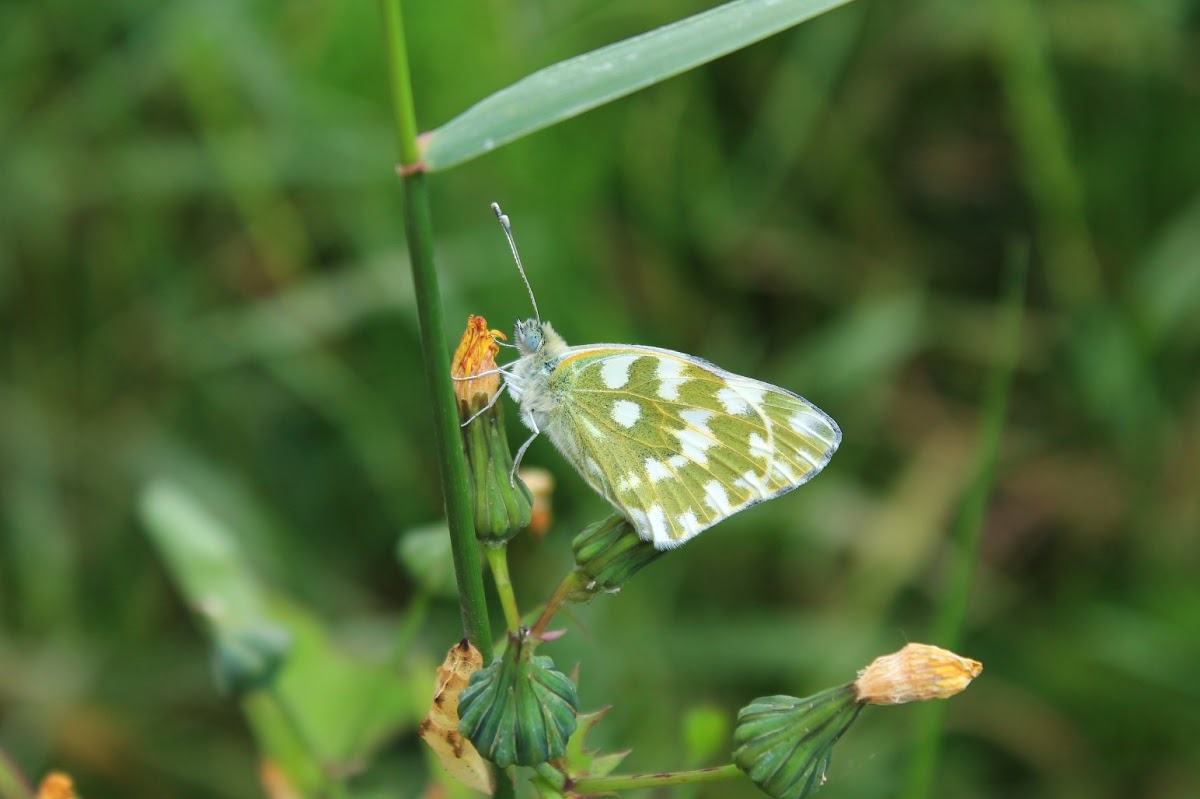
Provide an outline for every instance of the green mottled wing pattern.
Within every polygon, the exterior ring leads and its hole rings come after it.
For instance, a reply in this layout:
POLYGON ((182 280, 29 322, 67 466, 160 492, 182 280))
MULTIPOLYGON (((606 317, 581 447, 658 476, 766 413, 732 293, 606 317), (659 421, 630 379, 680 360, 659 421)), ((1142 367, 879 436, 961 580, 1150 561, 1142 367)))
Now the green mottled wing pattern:
POLYGON ((633 523, 640 536, 660 549, 676 547, 733 513, 801 486, 825 466, 840 442, 841 432, 831 418, 799 396, 776 386, 733 374, 695 357, 657 348, 620 345, 571 347, 546 380, 546 389, 559 400, 545 431, 589 483, 633 523))

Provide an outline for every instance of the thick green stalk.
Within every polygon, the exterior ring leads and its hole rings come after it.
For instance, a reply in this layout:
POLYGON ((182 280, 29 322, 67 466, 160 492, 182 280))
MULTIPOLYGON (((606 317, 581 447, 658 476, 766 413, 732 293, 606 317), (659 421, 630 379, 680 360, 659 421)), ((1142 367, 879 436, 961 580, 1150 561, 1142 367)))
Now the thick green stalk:
POLYGON ((641 775, 632 775, 583 778, 573 782, 570 787, 573 792, 583 795, 600 794, 619 791, 719 781, 742 778, 746 776, 733 763, 722 766, 688 771, 641 775))
MULTIPOLYGON (((932 639, 940 646, 956 650, 962 637, 976 570, 987 502, 991 492, 1006 418, 1013 374, 1020 346, 1028 265, 1028 249, 1014 247, 1010 257, 1004 294, 1004 313, 997 339, 1002 349, 991 372, 974 476, 969 486, 952 533, 950 567, 944 597, 935 624, 932 639)), ((913 756, 909 759, 903 795, 904 799, 922 799, 931 796, 940 748, 940 738, 946 706, 944 702, 928 702, 917 710, 913 756)))
POLYGON ((426 375, 433 411, 439 463, 464 629, 469 640, 482 654, 485 662, 491 662, 493 650, 482 579, 481 560, 473 528, 469 480, 460 437, 457 407, 449 372, 450 360, 434 259, 433 236, 425 174, 403 169, 418 162, 417 133, 401 11, 399 0, 381 0, 397 141, 405 199, 406 227, 426 375))

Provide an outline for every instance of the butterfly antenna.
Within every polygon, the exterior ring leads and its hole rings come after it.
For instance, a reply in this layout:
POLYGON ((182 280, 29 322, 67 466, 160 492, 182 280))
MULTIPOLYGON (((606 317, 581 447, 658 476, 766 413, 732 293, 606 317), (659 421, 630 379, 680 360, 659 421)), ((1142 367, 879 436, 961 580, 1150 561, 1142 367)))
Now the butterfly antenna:
POLYGON ((540 314, 532 288, 528 280, 519 255, 512 232, 509 217, 502 212, 498 203, 492 202, 491 208, 502 226, 506 236, 518 270, 527 289, 537 319, 540 324, 540 314))

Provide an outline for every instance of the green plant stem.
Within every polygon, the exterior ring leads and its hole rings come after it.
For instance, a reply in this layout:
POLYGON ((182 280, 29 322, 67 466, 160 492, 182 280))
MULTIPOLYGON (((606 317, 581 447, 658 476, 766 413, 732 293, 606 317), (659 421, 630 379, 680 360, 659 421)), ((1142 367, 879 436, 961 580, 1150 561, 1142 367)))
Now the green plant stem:
POLYGON ((729 780, 744 777, 743 773, 733 763, 722 766, 685 771, 643 775, 622 775, 579 779, 570 784, 570 788, 573 793, 588 795, 619 791, 729 780))
POLYGON ((317 746, 297 714, 293 705, 278 687, 277 683, 273 683, 265 692, 294 736, 301 746, 312 763, 318 768, 324 784, 322 794, 333 799, 346 799, 347 795, 340 775, 326 763, 317 746))
POLYGON ((579 577, 579 572, 572 569, 558 586, 530 631, 530 639, 537 640, 545 630, 565 599, 577 585, 579 577))
MULTIPOLYGON (((952 533, 949 574, 944 597, 934 627, 933 639, 938 645, 954 650, 961 640, 975 576, 987 502, 992 489, 1011 389, 1012 377, 1020 346, 1028 265, 1028 249, 1013 247, 1006 275, 1004 314, 997 339, 1002 348, 991 371, 974 476, 969 486, 952 533)), ((940 747, 940 737, 946 707, 944 702, 927 702, 916 711, 913 757, 909 758, 903 797, 907 799, 923 799, 931 795, 940 747)))
POLYGON ((473 528, 469 479, 460 437, 457 405, 449 375, 450 359, 434 260, 433 241, 426 176, 422 172, 403 169, 418 162, 417 134, 400 0, 381 0, 397 143, 403 179, 407 236, 421 335, 424 362, 433 411, 437 449, 464 629, 469 640, 481 653, 486 663, 494 656, 483 586, 481 562, 473 528))
POLYGON ((507 544, 503 544, 496 546, 485 546, 484 550, 491 568, 493 578, 503 609, 508 629, 513 632, 517 631, 521 625, 521 619, 510 579, 507 561, 507 544))

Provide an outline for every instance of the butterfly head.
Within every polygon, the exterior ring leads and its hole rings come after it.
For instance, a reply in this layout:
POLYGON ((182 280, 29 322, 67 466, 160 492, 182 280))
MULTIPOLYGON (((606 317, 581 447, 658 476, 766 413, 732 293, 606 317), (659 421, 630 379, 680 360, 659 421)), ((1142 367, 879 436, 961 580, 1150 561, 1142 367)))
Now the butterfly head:
POLYGON ((548 325, 537 319, 517 320, 514 330, 513 341, 521 354, 526 355, 538 352, 545 346, 547 330, 550 335, 555 335, 548 325))
POLYGON ((519 352, 523 355, 539 354, 551 358, 557 358, 566 348, 566 343, 553 329, 549 322, 543 322, 538 319, 517 320, 514 330, 513 341, 519 352))

